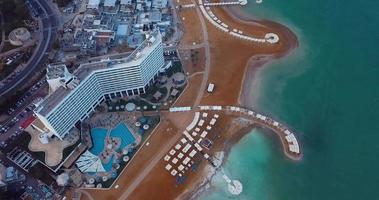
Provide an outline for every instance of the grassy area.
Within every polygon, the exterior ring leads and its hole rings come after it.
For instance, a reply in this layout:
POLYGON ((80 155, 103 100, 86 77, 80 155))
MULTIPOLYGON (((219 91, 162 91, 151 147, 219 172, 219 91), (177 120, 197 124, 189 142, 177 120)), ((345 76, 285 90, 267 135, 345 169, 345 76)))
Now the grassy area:
POLYGON ((23 21, 26 20, 31 19, 30 13, 29 12, 23 0, 1 0, 0 3, 0 10, 3 14, 5 23, 4 22, 4 27, 6 35, 8 35, 13 29, 24 26, 25 25, 23 21))

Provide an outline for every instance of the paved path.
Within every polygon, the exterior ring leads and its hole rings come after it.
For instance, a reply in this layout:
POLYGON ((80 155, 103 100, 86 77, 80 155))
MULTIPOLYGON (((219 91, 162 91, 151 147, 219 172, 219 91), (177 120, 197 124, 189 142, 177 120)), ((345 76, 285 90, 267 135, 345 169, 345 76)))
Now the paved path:
MULTIPOLYGON (((211 62, 211 57, 209 43, 208 33, 205 21, 198 6, 197 5, 196 10, 197 14, 201 24, 203 36, 205 47, 205 67, 203 79, 201 84, 199 90, 198 94, 194 102, 194 106, 198 106, 199 105, 202 98, 207 85, 208 77, 210 72, 211 62)), ((196 4, 195 0, 192 0, 192 3, 196 4)))

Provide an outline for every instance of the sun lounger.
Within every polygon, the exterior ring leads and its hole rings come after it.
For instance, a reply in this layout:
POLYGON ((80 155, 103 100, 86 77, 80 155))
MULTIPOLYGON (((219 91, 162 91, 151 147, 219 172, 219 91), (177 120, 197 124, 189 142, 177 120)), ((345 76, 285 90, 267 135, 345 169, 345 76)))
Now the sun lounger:
POLYGON ((169 161, 170 158, 172 158, 168 155, 167 154, 164 158, 165 161, 169 161))
POLYGON ((184 154, 183 153, 179 153, 178 156, 179 159, 183 158, 184 154))
POLYGON ((165 168, 168 172, 172 167, 172 165, 168 164, 165 166, 165 168))
POLYGON ((196 137, 197 136, 197 132, 193 131, 195 132, 192 132, 192 136, 196 137))
POLYGON ((195 154, 196 156, 197 151, 193 149, 190 153, 189 156, 192 158, 195 154))
POLYGON ((183 144, 187 143, 187 140, 184 138, 182 138, 181 141, 183 144))
POLYGON ((208 133, 207 131, 203 131, 201 135, 200 136, 200 137, 205 138, 208 133))
POLYGON ((169 153, 170 155, 174 155, 176 151, 172 149, 171 149, 169 153))
POLYGON ((205 121, 204 120, 200 120, 198 124, 200 127, 203 126, 203 125, 205 121))
POLYGON ((185 153, 190 149, 192 145, 190 144, 188 144, 181 150, 185 153))
POLYGON ((185 165, 187 165, 191 159, 188 157, 186 157, 183 161, 182 163, 185 165))

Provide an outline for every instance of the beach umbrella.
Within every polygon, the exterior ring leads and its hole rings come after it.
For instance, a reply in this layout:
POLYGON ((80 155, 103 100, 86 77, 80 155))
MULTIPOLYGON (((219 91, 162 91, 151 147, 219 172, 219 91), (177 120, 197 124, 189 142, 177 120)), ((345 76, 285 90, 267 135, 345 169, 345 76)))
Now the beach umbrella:
POLYGON ((93 184, 95 181, 95 179, 93 178, 89 178, 89 181, 88 179, 89 184, 93 184))
POLYGON ((125 162, 129 161, 129 156, 124 156, 123 159, 124 163, 125 162))
POLYGON ((129 153, 127 148, 124 148, 122 151, 123 156, 124 155, 127 155, 129 153))

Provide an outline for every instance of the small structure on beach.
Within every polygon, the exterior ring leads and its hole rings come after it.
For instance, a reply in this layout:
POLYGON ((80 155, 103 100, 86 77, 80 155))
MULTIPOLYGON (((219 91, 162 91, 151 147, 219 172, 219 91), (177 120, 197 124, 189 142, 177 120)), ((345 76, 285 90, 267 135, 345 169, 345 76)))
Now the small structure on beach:
POLYGON ((207 86, 207 91, 208 93, 212 93, 214 90, 215 85, 213 83, 209 83, 208 88, 207 86))

